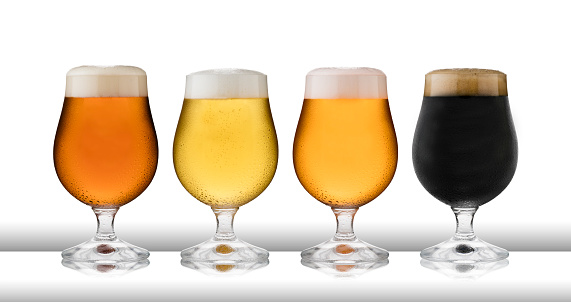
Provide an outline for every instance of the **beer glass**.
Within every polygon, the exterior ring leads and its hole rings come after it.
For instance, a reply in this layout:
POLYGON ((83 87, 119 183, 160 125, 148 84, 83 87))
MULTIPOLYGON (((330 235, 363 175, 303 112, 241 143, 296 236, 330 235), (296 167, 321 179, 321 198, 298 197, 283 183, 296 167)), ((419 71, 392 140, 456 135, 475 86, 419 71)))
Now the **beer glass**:
POLYGON ((386 86, 386 76, 382 71, 370 68, 320 68, 308 73, 306 79, 305 97, 295 137, 293 151, 294 166, 298 178, 302 185, 314 198, 331 207, 337 219, 337 231, 332 239, 314 247, 304 250, 301 255, 304 261, 354 264, 362 262, 378 262, 388 259, 388 252, 359 240, 353 232, 353 218, 359 207, 363 206, 377 197, 387 188, 395 173, 397 161, 397 142, 388 102, 386 86))
POLYGON ((498 196, 509 184, 516 170, 518 149, 516 135, 511 115, 507 92, 506 75, 500 71, 477 69, 447 69, 433 71, 426 74, 424 96, 413 142, 413 163, 417 177, 426 190, 437 199, 451 207, 457 219, 456 234, 449 240, 421 251, 421 258, 433 261, 446 261, 462 263, 497 261, 508 257, 508 251, 482 241, 475 236, 472 226, 473 216, 478 208, 498 196))
POLYGON ((239 240, 235 235, 233 229, 233 218, 239 207, 245 205, 263 192, 272 180, 277 166, 278 152, 277 140, 269 104, 266 75, 255 71, 235 69, 220 69, 192 73, 187 76, 185 98, 177 128, 173 148, 175 169, 179 180, 186 190, 194 197, 212 208, 217 220, 217 229, 214 237, 207 241, 182 251, 181 256, 185 261, 207 262, 232 265, 241 262, 254 262, 267 259, 269 255, 267 251, 239 240))
POLYGON ((65 98, 54 144, 54 158, 55 168, 60 181, 70 194, 93 209, 97 218, 98 225, 95 237, 86 242, 63 251, 62 256, 65 260, 101 263, 135 261, 146 259, 149 255, 148 251, 125 242, 116 237, 113 226, 114 217, 119 208, 139 196, 149 185, 156 171, 158 156, 158 146, 147 95, 146 73, 140 68, 128 66, 81 66, 70 70, 67 74, 65 98))

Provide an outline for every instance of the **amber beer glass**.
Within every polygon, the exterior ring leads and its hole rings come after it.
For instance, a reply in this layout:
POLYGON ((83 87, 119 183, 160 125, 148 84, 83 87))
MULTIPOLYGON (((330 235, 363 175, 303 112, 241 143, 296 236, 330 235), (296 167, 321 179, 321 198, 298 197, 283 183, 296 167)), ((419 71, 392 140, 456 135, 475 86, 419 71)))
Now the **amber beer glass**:
POLYGON ((312 196, 332 209, 337 218, 337 232, 332 239, 302 252, 301 256, 304 261, 315 262, 356 263, 385 261, 389 252, 358 240, 353 231, 353 218, 358 208, 373 200, 385 190, 393 178, 397 163, 397 142, 388 102, 386 86, 386 76, 382 71, 370 68, 322 68, 311 71, 306 78, 305 98, 295 137, 293 152, 294 165, 297 176, 303 186, 312 196))
POLYGON ((232 224, 234 215, 239 208, 251 201, 263 192, 270 183, 277 167, 278 151, 277 139, 269 104, 266 75, 254 71, 235 69, 222 69, 197 72, 187 76, 185 97, 174 141, 173 149, 175 170, 182 185, 194 197, 212 208, 218 222, 215 236, 206 242, 182 251, 183 262, 206 262, 231 265, 241 262, 249 262, 264 261, 269 255, 267 251, 239 240, 234 234, 232 224))
POLYGON ((69 70, 66 79, 66 94, 54 144, 54 161, 57 174, 65 189, 78 200, 91 207, 97 216, 98 228, 95 237, 86 242, 62 252, 63 259, 74 261, 99 262, 113 262, 136 261, 146 259, 149 255, 148 251, 125 242, 115 236, 113 225, 114 216, 120 207, 130 202, 142 193, 150 183, 156 171, 158 156, 158 146, 147 95, 146 73, 137 67, 123 66, 100 67, 96 66, 82 66, 69 70))

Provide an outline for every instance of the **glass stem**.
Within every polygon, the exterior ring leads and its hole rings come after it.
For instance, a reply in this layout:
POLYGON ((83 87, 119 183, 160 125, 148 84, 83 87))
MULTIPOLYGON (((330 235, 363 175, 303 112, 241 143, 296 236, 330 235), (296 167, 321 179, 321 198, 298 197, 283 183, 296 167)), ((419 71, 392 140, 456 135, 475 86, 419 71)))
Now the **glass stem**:
POLYGON ((473 219, 474 215, 478 208, 452 208, 453 211, 456 217, 457 224, 456 228, 456 232, 453 239, 460 240, 470 240, 476 237, 473 230, 473 219))
POLYGON ((222 209, 212 208, 217 220, 217 226, 216 233, 214 237, 215 240, 225 240, 223 241, 232 240, 236 239, 233 228, 233 222, 234 216, 238 209, 239 208, 222 209))
POLYGON ((97 219, 97 231, 95 237, 96 240, 107 241, 111 241, 117 238, 114 231, 114 218, 118 210, 118 208, 107 209, 93 208, 95 214, 97 219))
POLYGON ((354 216, 358 209, 359 208, 352 209, 348 209, 332 208, 337 220, 337 228, 336 233, 333 240, 342 241, 351 241, 356 239, 353 229, 353 222, 354 216))

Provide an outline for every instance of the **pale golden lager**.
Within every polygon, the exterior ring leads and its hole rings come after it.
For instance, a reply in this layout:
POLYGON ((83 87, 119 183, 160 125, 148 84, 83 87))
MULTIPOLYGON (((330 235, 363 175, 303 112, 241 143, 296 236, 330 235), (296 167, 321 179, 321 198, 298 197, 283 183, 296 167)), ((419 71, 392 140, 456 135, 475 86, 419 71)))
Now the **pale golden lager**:
POLYGON ((270 183, 276 170, 278 154, 277 140, 270 109, 268 98, 230 98, 228 99, 185 99, 174 140, 174 163, 177 175, 182 184, 195 198, 212 207, 221 208, 233 208, 242 206, 257 197, 270 183))
POLYGON ((278 152, 277 139, 271 114, 268 96, 266 75, 255 71, 238 69, 220 69, 197 72, 187 75, 185 97, 174 141, 173 152, 175 170, 182 185, 194 197, 212 208, 217 220, 216 234, 211 239, 182 251, 183 264, 187 262, 218 262, 227 265, 223 269, 231 269, 236 264, 247 262, 255 263, 266 260, 270 254, 263 249, 239 240, 233 232, 233 219, 238 208, 251 201, 264 191, 273 178, 277 166, 278 152))

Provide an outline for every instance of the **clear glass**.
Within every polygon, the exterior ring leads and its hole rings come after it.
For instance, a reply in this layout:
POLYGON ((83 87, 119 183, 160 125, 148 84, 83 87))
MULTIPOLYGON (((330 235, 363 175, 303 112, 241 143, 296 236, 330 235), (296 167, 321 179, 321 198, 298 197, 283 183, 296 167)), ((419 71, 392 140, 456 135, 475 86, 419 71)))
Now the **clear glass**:
POLYGON ((186 249, 180 253, 184 263, 196 263, 200 262, 218 265, 240 265, 244 263, 262 262, 269 257, 269 253, 263 249, 239 240, 234 233, 233 220, 238 208, 250 202, 262 193, 270 183, 277 167, 278 151, 277 139, 267 95, 266 76, 258 72, 246 70, 222 69, 194 73, 187 76, 187 89, 174 140, 173 149, 174 164, 178 179, 187 191, 195 198, 212 208, 217 220, 217 228, 214 237, 200 244, 186 249))
POLYGON ((257 247, 238 239, 234 233, 233 226, 233 220, 238 208, 226 209, 220 209, 212 208, 217 220, 217 228, 214 237, 198 245, 186 249, 181 252, 181 256, 183 259, 183 263, 192 262, 205 262, 223 265, 235 265, 241 263, 256 262, 263 261, 269 257, 269 253, 264 249, 257 247))
POLYGON ((54 143, 54 163, 57 175, 64 188, 78 200, 92 208, 97 218, 97 232, 92 239, 62 252, 62 257, 69 261, 114 265, 123 262, 140 262, 149 256, 149 251, 118 239, 114 230, 114 218, 119 208, 135 199, 147 188, 155 174, 158 160, 158 145, 146 90, 146 73, 139 68, 127 66, 82 66, 70 70, 67 75, 66 94, 54 143))
POLYGON ((322 68, 310 72, 307 77, 305 97, 296 132, 293 149, 293 157, 296 174, 300 182, 309 194, 324 204, 332 208, 337 220, 337 231, 332 239, 311 248, 304 250, 301 254, 303 261, 353 265, 360 263, 385 261, 388 257, 387 251, 359 240, 353 232, 353 218, 358 209, 377 197, 387 188, 395 173, 397 161, 397 142, 386 92, 386 77, 380 70, 367 68, 322 68))
POLYGON ((97 264, 109 264, 125 262, 137 262, 145 259, 149 257, 149 251, 131 244, 117 238, 114 231, 114 217, 119 209, 100 209, 92 208, 97 218, 97 232, 93 238, 85 242, 73 247, 67 249, 62 252, 62 257, 66 260, 80 262, 85 262, 97 264))
POLYGON ((376 262, 388 260, 389 253, 385 250, 367 243, 358 239, 353 232, 353 218, 358 209, 344 209, 332 208, 337 220, 337 229, 333 238, 316 246, 302 251, 301 256, 305 262, 321 262, 339 264, 355 264, 363 262, 376 262))
POLYGON ((456 231, 454 236, 450 239, 437 245, 425 249, 421 251, 421 258, 431 261, 445 261, 457 263, 468 263, 498 261, 507 258, 509 255, 508 251, 504 249, 480 240, 475 234, 473 230, 473 219, 477 208, 452 208, 456 218, 456 231))

